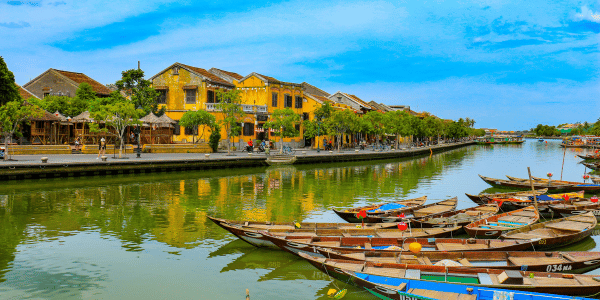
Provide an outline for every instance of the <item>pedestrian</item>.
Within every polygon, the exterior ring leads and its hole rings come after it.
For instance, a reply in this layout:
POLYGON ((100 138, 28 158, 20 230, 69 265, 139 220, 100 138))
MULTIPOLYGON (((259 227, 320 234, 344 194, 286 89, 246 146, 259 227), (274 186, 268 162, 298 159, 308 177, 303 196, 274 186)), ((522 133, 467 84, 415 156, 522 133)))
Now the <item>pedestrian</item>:
POLYGON ((78 135, 75 140, 75 151, 78 151, 80 146, 80 138, 78 135))
POLYGON ((104 137, 102 137, 99 144, 99 151, 97 159, 99 159, 101 155, 105 155, 106 146, 106 142, 104 137))
POLYGON ((130 143, 133 144, 134 144, 135 140, 135 133, 133 132, 131 132, 130 137, 130 143))

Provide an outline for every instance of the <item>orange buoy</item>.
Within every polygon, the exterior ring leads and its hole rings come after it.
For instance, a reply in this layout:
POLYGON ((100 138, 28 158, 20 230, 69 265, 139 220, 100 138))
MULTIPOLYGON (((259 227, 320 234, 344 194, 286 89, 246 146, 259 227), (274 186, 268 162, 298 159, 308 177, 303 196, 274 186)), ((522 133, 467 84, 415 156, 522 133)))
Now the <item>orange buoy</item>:
POLYGON ((420 252, 422 248, 422 245, 420 243, 414 242, 409 245, 409 249, 412 253, 416 253, 415 254, 420 252))

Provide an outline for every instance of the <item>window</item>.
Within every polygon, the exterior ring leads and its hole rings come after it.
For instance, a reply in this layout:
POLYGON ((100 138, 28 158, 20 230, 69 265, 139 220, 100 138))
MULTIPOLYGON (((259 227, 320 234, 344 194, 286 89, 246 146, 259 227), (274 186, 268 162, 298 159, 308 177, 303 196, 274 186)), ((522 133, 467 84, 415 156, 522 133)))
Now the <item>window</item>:
POLYGON ((296 124, 295 126, 295 130, 299 132, 300 132, 300 124, 296 124))
POLYGON ((207 93, 207 103, 215 103, 215 95, 214 91, 210 90, 208 90, 207 93))
POLYGON ((198 128, 196 127, 185 127, 185 131, 184 129, 185 135, 197 135, 198 133, 198 128))
POLYGON ((309 118, 309 113, 303 113, 302 116, 302 120, 308 120, 309 118))
POLYGON ((292 96, 287 94, 285 96, 284 104, 284 108, 291 107, 292 107, 292 96))
POLYGON ((173 135, 180 135, 180 127, 178 119, 174 125, 173 135))
POLYGON ((303 100, 301 96, 296 96, 295 99, 295 108, 302 108, 302 100, 303 100))
POLYGON ((159 90, 158 89, 159 95, 157 99, 157 103, 160 104, 166 104, 166 95, 167 91, 165 90, 159 90))
POLYGON ((44 92, 43 94, 43 98, 44 98, 50 95, 50 93, 48 92, 44 92))
POLYGON ((185 90, 186 94, 186 104, 195 104, 196 102, 196 89, 187 89, 185 90))
POLYGON ((173 72, 172 75, 178 75, 179 67, 177 66, 172 69, 173 72))
POLYGON ((278 93, 272 93, 272 107, 277 107, 278 103, 278 93))
POLYGON ((254 136, 254 124, 252 123, 244 123, 243 128, 243 135, 246 136, 254 136))

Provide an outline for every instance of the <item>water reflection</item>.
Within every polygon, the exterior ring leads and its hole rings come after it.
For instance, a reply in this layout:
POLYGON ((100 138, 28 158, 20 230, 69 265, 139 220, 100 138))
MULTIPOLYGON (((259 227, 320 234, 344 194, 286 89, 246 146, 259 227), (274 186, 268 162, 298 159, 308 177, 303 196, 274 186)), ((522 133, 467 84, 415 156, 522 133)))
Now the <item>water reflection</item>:
MULTIPOLYGON (((182 280, 196 276, 201 268, 203 280, 224 288, 228 280, 238 280, 242 285, 274 290, 280 288, 303 298, 324 298, 334 282, 303 261, 287 253, 253 248, 206 219, 207 214, 230 219, 283 222, 302 221, 343 222, 330 209, 427 195, 431 200, 459 196, 459 208, 475 206, 463 193, 477 193, 490 187, 477 177, 478 172, 492 177, 507 174, 523 177, 523 166, 530 166, 538 173, 549 171, 559 175, 562 150, 557 147, 527 143, 520 147, 469 147, 429 156, 384 161, 259 168, 111 176, 72 179, 53 179, 2 183, 0 191, 0 292, 10 289, 20 290, 22 298, 37 297, 36 288, 16 282, 43 263, 37 259, 30 265, 21 264, 35 256, 46 257, 58 264, 67 265, 77 272, 40 269, 35 281, 62 282, 73 273, 74 283, 58 284, 58 289, 70 293, 70 286, 81 283, 87 289, 120 292, 115 284, 97 286, 94 282, 105 280, 119 282, 124 275, 102 269, 100 273, 86 273, 88 267, 70 262, 79 261, 76 254, 66 251, 75 246, 63 246, 63 253, 42 246, 75 237, 78 243, 93 245, 85 254, 93 257, 95 249, 116 245, 117 249, 107 249, 111 260, 127 263, 140 259, 150 265, 165 264, 157 271, 147 270, 182 280), (33 255, 29 246, 38 250, 33 255)), ((573 156, 566 155, 565 180, 576 180, 583 168, 573 156)), ((579 250, 596 248, 595 236, 572 247, 579 250)), ((354 290, 344 299, 359 299, 362 291, 354 290)), ((194 294, 199 291, 181 287, 178 291, 194 294)), ((274 292, 275 297, 286 298, 284 293, 274 292)), ((137 265, 134 270, 145 270, 145 266, 137 265)))

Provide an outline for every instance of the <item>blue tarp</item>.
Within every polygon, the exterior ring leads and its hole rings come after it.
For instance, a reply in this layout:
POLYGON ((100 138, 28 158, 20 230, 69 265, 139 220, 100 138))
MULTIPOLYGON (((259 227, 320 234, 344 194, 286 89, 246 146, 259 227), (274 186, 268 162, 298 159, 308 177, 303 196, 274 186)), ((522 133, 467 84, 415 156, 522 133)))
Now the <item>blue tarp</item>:
MULTIPOLYGON (((555 198, 550 197, 547 195, 540 195, 535 198, 539 201, 546 201, 561 200, 562 198, 557 199, 555 198)), ((528 199, 532 201, 534 200, 533 197, 534 196, 528 196, 528 199)))
POLYGON ((382 211, 398 209, 405 207, 405 205, 403 205, 395 203, 390 203, 382 205, 378 208, 366 211, 369 212, 382 211))

